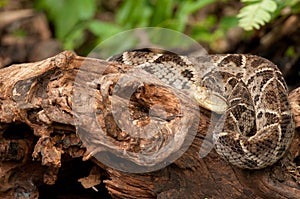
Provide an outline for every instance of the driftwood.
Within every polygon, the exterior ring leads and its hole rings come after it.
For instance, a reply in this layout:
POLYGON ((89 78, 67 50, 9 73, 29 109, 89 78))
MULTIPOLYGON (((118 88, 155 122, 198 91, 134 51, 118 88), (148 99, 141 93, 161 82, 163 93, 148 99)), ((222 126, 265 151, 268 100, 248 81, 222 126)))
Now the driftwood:
MULTIPOLYGON (((120 88, 113 102, 111 100, 119 80, 133 68, 95 59, 80 57, 70 52, 64 52, 56 56, 36 63, 14 65, 0 70, 0 198, 41 198, 49 185, 59 184, 56 190, 68 189, 69 184, 60 184, 62 178, 68 178, 90 190, 84 197, 113 198, 300 198, 299 149, 299 135, 296 131, 291 148, 284 158, 272 166, 261 170, 252 171, 235 168, 220 158, 213 149, 204 159, 199 157, 200 147, 210 148, 209 129, 211 118, 217 117, 207 111, 194 106, 187 97, 159 83, 151 85, 151 77, 146 78, 144 73, 136 75, 137 82, 123 81, 126 86, 120 88), (134 135, 119 128, 120 123, 129 131, 133 123, 138 127, 145 127, 150 124, 150 120, 156 121, 155 125, 161 124, 160 129, 152 133, 155 139, 145 136, 141 139, 136 139, 134 135), (122 160, 119 170, 105 162, 115 163, 122 160), (125 95, 128 89, 134 90, 129 100, 125 95), (159 151, 171 142, 174 147, 159 151), (115 110, 111 108, 112 103, 119 109, 115 110), (143 156, 136 156, 143 151, 143 156), (116 116, 120 120, 117 125, 116 116), (181 151, 179 159, 177 151, 181 151), (148 157, 154 157, 150 162, 148 157), (82 174, 76 176, 76 171, 82 174), (129 106, 129 113, 125 108, 129 106), (139 82, 142 78, 145 83, 139 82)), ((289 94, 295 117, 296 127, 300 126, 300 89, 289 94)), ((72 188, 68 196, 80 195, 72 188)))

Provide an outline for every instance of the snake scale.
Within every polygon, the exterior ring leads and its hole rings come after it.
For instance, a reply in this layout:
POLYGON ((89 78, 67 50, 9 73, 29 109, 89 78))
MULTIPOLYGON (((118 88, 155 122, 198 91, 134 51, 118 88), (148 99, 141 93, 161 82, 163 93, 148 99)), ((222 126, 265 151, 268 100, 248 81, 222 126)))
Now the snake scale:
POLYGON ((252 169, 260 169, 273 164, 281 158, 287 150, 293 138, 294 128, 293 118, 288 99, 288 93, 286 84, 282 75, 278 68, 271 62, 261 57, 252 55, 233 54, 219 55, 211 55, 195 57, 183 56, 164 50, 152 48, 145 48, 125 52, 121 54, 113 56, 109 61, 114 61, 124 64, 136 66, 155 76, 164 82, 178 89, 184 89, 189 91, 191 96, 203 107, 221 115, 219 124, 215 127, 213 138, 216 150, 218 154, 232 164, 241 168, 252 169))

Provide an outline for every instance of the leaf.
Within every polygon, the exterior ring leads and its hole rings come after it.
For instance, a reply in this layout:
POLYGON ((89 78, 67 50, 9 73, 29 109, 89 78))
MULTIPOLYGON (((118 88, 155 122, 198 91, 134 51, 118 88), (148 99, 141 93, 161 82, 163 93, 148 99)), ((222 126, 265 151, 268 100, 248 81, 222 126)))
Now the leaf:
POLYGON ((208 5, 213 3, 217 1, 215 0, 199 0, 195 1, 191 0, 186 0, 188 1, 177 1, 180 2, 179 6, 177 13, 176 11, 175 19, 177 23, 177 27, 176 30, 182 32, 183 32, 187 23, 188 17, 193 13, 208 5))
POLYGON ((191 14, 206 6, 215 2, 217 1, 215 0, 197 0, 196 2, 192 1, 188 2, 190 3, 184 4, 186 5, 185 10, 187 14, 191 14))
POLYGON ((253 0, 242 0, 242 2, 248 3, 245 7, 241 9, 239 14, 237 16, 239 19, 239 26, 245 29, 246 30, 252 30, 253 28, 258 29, 263 25, 271 20, 271 14, 276 10, 277 6, 276 2, 273 0, 259 0, 261 1, 253 0))
POLYGON ((36 5, 41 9, 46 10, 49 17, 53 23, 55 27, 55 31, 56 37, 60 39, 60 40, 64 40, 67 35, 72 33, 72 31, 75 31, 74 28, 80 21, 91 19, 94 15, 96 11, 96 0, 84 0, 86 1, 78 0, 40 0, 36 5))
POLYGON ((139 1, 133 0, 126 0, 126 2, 125 0, 118 11, 117 10, 116 19, 117 23, 122 26, 128 28, 138 27, 147 26, 149 25, 149 20, 153 10, 151 8, 146 0, 137 0, 139 1))
POLYGON ((225 16, 221 18, 220 23, 220 28, 223 30, 227 30, 231 28, 236 27, 238 24, 238 18, 235 16, 225 16))
POLYGON ((150 23, 150 26, 156 26, 164 22, 172 17, 172 12, 174 5, 174 4, 173 0, 158 0, 153 4, 154 8, 150 23))
POLYGON ((114 24, 105 22, 98 21, 96 20, 92 20, 88 25, 88 29, 97 36, 102 38, 103 40, 109 37, 122 31, 124 30, 120 27, 114 24))

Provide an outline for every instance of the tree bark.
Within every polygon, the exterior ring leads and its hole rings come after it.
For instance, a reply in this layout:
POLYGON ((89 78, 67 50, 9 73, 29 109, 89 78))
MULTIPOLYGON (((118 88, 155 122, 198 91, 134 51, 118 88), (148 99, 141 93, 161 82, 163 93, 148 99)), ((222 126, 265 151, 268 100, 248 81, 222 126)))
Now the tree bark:
MULTIPOLYGON (((73 173, 68 174, 68 169, 81 164, 77 160, 89 162, 89 166, 83 168, 84 176, 76 178, 84 188, 92 188, 92 195, 103 196, 103 186, 111 198, 300 198, 299 148, 300 140, 298 130, 289 151, 282 159, 270 167, 254 171, 238 169, 220 158, 212 148, 210 128, 218 116, 195 105, 186 95, 167 86, 140 71, 134 71, 132 67, 90 58, 81 57, 67 51, 37 63, 20 64, 0 69, 0 198, 36 198, 41 195, 41 186, 56 184, 63 177, 74 179, 73 173), (200 149, 209 152, 203 159, 199 157, 200 149), (153 129, 150 136, 139 129, 153 129)), ((300 126, 300 87, 289 94, 295 118, 296 127, 300 126)))

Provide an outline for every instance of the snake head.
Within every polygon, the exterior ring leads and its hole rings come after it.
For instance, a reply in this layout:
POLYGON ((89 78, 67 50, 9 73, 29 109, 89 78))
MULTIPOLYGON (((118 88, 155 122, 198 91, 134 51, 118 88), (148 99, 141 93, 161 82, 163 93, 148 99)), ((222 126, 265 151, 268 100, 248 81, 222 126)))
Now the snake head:
POLYGON ((226 99, 221 95, 218 93, 214 92, 210 90, 205 87, 196 86, 194 89, 193 96, 200 106, 202 107, 218 114, 223 114, 226 110, 228 106, 227 103, 226 99))

